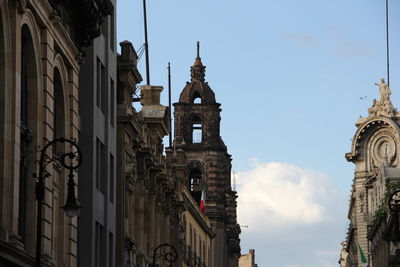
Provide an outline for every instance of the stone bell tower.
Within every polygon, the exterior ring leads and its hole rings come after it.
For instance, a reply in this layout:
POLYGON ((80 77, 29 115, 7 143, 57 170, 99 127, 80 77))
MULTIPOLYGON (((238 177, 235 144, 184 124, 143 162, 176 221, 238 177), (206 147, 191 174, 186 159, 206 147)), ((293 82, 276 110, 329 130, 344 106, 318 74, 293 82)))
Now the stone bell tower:
POLYGON ((186 152, 187 160, 188 176, 186 182, 189 190, 196 201, 200 203, 202 188, 205 184, 206 192, 206 209, 205 213, 210 219, 212 223, 212 229, 216 234, 211 249, 213 266, 237 267, 240 254, 240 241, 239 236, 240 228, 236 220, 236 192, 231 189, 231 155, 227 153, 227 148, 220 136, 221 104, 217 103, 213 91, 205 80, 205 67, 202 63, 199 53, 199 43, 197 43, 197 56, 191 69, 191 81, 187 83, 180 95, 179 102, 174 104, 174 111, 175 125, 174 129, 175 137, 182 137, 184 141, 178 147, 186 152))

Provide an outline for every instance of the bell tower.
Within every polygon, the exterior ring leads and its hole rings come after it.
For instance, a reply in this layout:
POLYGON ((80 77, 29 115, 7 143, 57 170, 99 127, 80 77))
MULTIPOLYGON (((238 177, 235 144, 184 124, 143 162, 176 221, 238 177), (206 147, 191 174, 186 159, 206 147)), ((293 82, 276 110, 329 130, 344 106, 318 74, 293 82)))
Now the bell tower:
POLYGON ((205 213, 210 219, 212 223, 212 230, 216 233, 211 250, 215 252, 212 266, 237 267, 240 250, 239 238, 240 228, 236 220, 236 192, 231 189, 231 155, 227 153, 227 148, 220 136, 221 104, 216 102, 215 94, 205 80, 205 68, 200 57, 200 46, 197 42, 197 56, 194 63, 190 68, 191 76, 191 81, 187 83, 180 95, 179 102, 174 104, 174 129, 175 138, 180 137, 184 139, 177 147, 185 151, 187 158, 186 165, 188 169, 187 186, 194 199, 199 203, 203 186, 206 188, 205 213))

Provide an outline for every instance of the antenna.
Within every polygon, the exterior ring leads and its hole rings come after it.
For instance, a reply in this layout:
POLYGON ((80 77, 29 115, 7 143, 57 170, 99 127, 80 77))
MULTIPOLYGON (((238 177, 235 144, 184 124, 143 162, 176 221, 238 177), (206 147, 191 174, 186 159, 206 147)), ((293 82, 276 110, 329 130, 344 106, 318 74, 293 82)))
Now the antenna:
POLYGON ((197 41, 197 58, 200 58, 200 43, 201 42, 197 41))
POLYGON ((386 49, 387 55, 387 82, 389 88, 390 86, 390 80, 389 63, 389 30, 388 15, 389 17, 388 10, 388 0, 386 0, 386 41, 387 45, 386 49))
POLYGON ((147 25, 147 21, 146 4, 146 0, 143 0, 143 4, 144 22, 145 45, 145 49, 146 65, 146 75, 147 85, 150 85, 150 80, 149 61, 149 48, 148 44, 147 25))
POLYGON ((171 71, 170 62, 168 62, 168 84, 169 108, 170 125, 169 142, 169 147, 172 147, 172 124, 171 105, 171 71))

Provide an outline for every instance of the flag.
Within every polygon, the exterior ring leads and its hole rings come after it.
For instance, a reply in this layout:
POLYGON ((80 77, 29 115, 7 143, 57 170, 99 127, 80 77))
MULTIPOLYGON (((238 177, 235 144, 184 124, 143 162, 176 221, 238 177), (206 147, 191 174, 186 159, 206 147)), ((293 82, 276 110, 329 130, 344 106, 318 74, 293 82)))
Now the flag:
POLYGON ((204 182, 202 186, 202 191, 200 203, 200 207, 199 205, 201 211, 204 213, 205 213, 205 205, 206 191, 206 187, 204 182))
POLYGON ((362 250, 362 249, 358 243, 358 245, 360 256, 362 264, 363 262, 363 267, 370 267, 370 266, 362 250))

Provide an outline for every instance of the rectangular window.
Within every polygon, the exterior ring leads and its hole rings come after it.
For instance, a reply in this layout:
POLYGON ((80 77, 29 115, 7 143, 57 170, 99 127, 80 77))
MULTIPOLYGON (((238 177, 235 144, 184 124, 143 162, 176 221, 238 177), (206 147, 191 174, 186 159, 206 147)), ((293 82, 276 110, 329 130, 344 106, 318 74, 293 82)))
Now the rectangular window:
POLYGON ((113 10, 110 16, 110 29, 109 27, 110 33, 109 37, 110 43, 110 48, 114 53, 115 47, 115 21, 114 10, 113 10))
POLYGON ((100 249, 101 237, 101 225, 97 222, 96 221, 95 228, 95 267, 99 267, 100 265, 100 257, 101 253, 100 249))
POLYGON ((96 187, 100 192, 104 194, 107 187, 107 155, 105 152, 105 147, 103 143, 97 138, 96 139, 96 187))
POLYGON ((97 107, 100 107, 101 103, 102 92, 101 91, 101 62, 99 58, 97 57, 96 75, 96 101, 97 107))
POLYGON ((115 86, 114 82, 111 78, 110 85, 110 118, 110 122, 112 126, 114 126, 115 120, 115 86))
POLYGON ((100 155, 101 158, 100 161, 101 162, 99 167, 100 167, 100 191, 104 196, 106 193, 108 179, 107 164, 107 155, 105 147, 103 144, 101 144, 100 155))
POLYGON ((110 162, 109 166, 109 175, 110 179, 109 180, 110 183, 109 188, 109 198, 111 203, 114 203, 114 170, 115 172, 114 163, 114 157, 110 152, 110 159, 109 157, 110 162))
POLYGON ((100 186, 101 168, 101 147, 102 145, 99 139, 97 137, 96 139, 96 187, 99 191, 100 190, 100 186))
POLYGON ((109 251, 108 255, 109 263, 109 267, 113 267, 115 265, 113 264, 114 258, 114 254, 113 256, 114 249, 113 238, 113 234, 111 233, 109 233, 109 251))
POLYGON ((108 29, 108 23, 109 25, 108 21, 109 17, 105 17, 101 26, 102 28, 102 34, 105 40, 107 39, 108 29))
POLYGON ((208 265, 211 266, 211 249, 209 245, 208 248, 208 265))
POLYGON ((202 128, 201 124, 196 124, 198 123, 194 124, 193 123, 192 130, 193 130, 192 133, 192 137, 193 143, 202 143, 202 128))
POLYGON ((102 63, 101 66, 101 82, 100 80, 101 86, 101 112, 102 110, 103 114, 106 114, 107 110, 106 108, 107 102, 107 95, 108 91, 107 90, 107 79, 105 66, 102 63))

